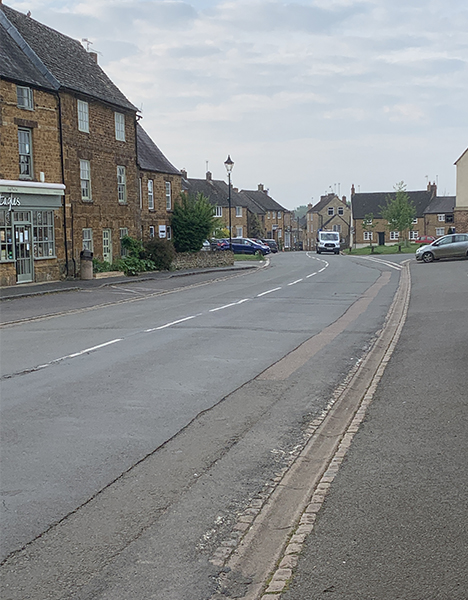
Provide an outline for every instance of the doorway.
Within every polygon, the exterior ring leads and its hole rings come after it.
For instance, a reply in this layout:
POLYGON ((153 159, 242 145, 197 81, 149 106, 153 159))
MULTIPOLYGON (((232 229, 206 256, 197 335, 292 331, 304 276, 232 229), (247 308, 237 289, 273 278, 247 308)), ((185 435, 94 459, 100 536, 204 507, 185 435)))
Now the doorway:
POLYGON ((378 234, 378 245, 382 246, 385 245, 385 232, 377 232, 378 234))
POLYGON ((31 238, 31 224, 15 224, 14 228, 15 246, 17 283, 33 282, 33 258, 31 238))

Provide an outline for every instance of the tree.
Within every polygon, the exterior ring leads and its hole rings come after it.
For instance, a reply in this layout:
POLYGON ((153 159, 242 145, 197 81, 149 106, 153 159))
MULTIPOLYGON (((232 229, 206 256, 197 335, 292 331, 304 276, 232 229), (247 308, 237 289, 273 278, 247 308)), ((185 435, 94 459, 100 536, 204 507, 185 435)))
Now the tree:
POLYGON ((174 246, 177 252, 197 252, 202 248, 204 240, 210 237, 215 225, 214 207, 209 202, 208 198, 199 192, 196 195, 183 193, 181 196, 181 202, 174 206, 171 222, 174 246))
POLYGON ((296 217, 296 218, 300 218, 304 217, 309 209, 309 207, 305 205, 301 205, 294 209, 294 213, 296 217))
POLYGON ((248 213, 248 236, 254 238, 260 238, 260 239, 264 237, 263 229, 260 220, 256 214, 252 214, 248 213))
POLYGON ((391 231, 399 231, 399 251, 401 251, 401 241, 405 232, 411 229, 412 223, 417 212, 406 191, 406 186, 402 180, 394 187, 395 191, 395 195, 388 195, 386 200, 387 202, 385 207, 381 207, 381 212, 382 216, 388 223, 387 228, 391 231))
POLYGON ((373 213, 369 213, 367 214, 366 214, 363 220, 362 225, 363 230, 370 232, 371 234, 369 237, 371 252, 373 254, 372 233, 373 229, 376 227, 376 223, 374 221, 374 217, 373 213))

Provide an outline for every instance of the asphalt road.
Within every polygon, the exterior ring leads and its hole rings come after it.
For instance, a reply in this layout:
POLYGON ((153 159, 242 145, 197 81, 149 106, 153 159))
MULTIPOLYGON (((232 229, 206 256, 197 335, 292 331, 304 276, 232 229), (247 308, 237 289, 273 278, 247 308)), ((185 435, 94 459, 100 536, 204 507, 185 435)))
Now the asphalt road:
POLYGON ((468 476, 466 442, 468 435, 467 407, 468 403, 468 261, 454 260, 429 264, 411 263, 412 291, 408 317, 399 342, 381 381, 365 419, 326 497, 315 526, 307 541, 288 591, 281 595, 281 600, 379 600, 384 599, 413 600, 466 600, 468 596, 468 476))
MULTIPOLYGON (((220 571, 209 561, 215 548, 232 542, 237 516, 268 486, 301 443, 306 425, 323 410, 333 392, 370 345, 382 325, 398 283, 399 265, 393 262, 298 253, 274 256, 270 268, 210 283, 155 295, 150 283, 131 285, 116 302, 114 289, 81 307, 80 292, 68 292, 71 313, 8 326, 2 332, 2 434, 3 556, 9 556, 3 568, 2 598, 110 598, 149 597, 179 600, 211 597, 220 571), (382 272, 389 274, 364 313, 354 318, 318 353, 281 382, 257 381, 258 374, 337 320, 381 278, 382 272)), ((53 296, 36 300, 37 314, 52 314, 53 296)))

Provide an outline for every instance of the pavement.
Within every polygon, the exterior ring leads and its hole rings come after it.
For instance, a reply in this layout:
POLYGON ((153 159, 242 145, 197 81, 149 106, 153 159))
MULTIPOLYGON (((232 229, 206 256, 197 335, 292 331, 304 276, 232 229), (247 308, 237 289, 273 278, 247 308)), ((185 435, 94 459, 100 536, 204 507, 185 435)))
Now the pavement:
POLYGON ((126 284, 151 280, 178 278, 191 275, 205 273, 224 273, 253 269, 268 265, 268 260, 261 263, 257 262, 253 263, 238 261, 232 266, 192 269, 185 269, 173 272, 165 271, 150 272, 134 276, 116 275, 118 276, 102 276, 91 280, 69 279, 57 281, 34 283, 18 284, 14 286, 6 286, 0 287, 0 300, 10 300, 16 298, 35 296, 63 292, 94 289, 121 284, 126 284))
POLYGON ((313 506, 300 522, 313 524, 300 553, 289 561, 292 570, 283 572, 286 585, 278 581, 277 592, 263 595, 266 600, 386 600, 466 600, 468 596, 468 476, 466 442, 468 435, 467 407, 468 403, 468 277, 466 260, 424 265, 413 263, 411 267, 412 291, 407 319, 399 341, 358 430, 331 484, 315 493, 323 504, 313 506))

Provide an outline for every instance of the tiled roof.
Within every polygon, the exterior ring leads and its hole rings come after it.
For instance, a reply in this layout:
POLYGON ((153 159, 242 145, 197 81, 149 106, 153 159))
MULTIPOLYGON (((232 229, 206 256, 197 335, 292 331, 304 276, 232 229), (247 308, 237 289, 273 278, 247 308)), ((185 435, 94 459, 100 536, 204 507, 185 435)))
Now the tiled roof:
POLYGON ((161 173, 181 175, 180 171, 173 166, 156 145, 139 123, 137 123, 137 148, 138 164, 142 169, 161 173))
POLYGON ((430 203, 424 211, 424 214, 434 214, 451 213, 454 211, 456 200, 456 196, 448 196, 444 197, 435 197, 430 203))
POLYGON ((0 9, 32 51, 47 70, 59 83, 59 87, 84 94, 109 103, 119 107, 135 111, 137 110, 109 78, 83 47, 80 42, 62 34, 1 3, 0 9))
MULTIPOLYGON (((351 196, 352 212, 354 219, 362 219, 369 214, 373 214, 373 218, 381 218, 381 208, 385 207, 389 196, 394 196, 395 192, 378 192, 376 193, 358 193, 351 196)), ((433 191, 410 191, 406 192, 410 200, 413 204, 416 210, 416 217, 422 217, 433 196, 433 191)))
POLYGON ((252 200, 265 210, 276 211, 285 211, 287 210, 283 207, 270 196, 267 191, 261 190, 241 190, 242 193, 246 195, 252 200))
POLYGON ((322 196, 319 202, 310 208, 307 212, 313 213, 317 213, 327 207, 327 206, 332 200, 336 199, 340 201, 343 205, 343 206, 347 206, 336 194, 332 193, 325 196, 322 196))

